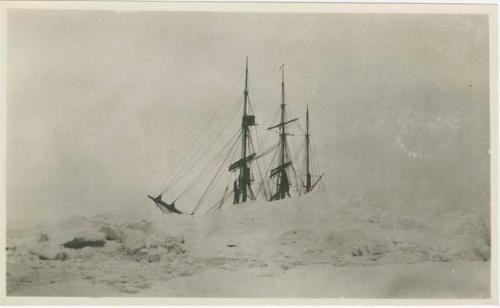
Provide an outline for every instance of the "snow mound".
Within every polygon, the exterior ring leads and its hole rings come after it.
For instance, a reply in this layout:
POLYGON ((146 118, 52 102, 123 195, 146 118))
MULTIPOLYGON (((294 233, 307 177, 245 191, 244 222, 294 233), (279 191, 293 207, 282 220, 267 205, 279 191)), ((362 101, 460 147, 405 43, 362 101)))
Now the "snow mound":
POLYGON ((490 231, 488 223, 476 216, 466 213, 428 214, 417 217, 396 216, 379 206, 358 200, 332 201, 322 194, 311 194, 299 198, 270 202, 253 202, 240 205, 228 205, 208 216, 170 215, 157 215, 145 218, 108 214, 102 214, 90 217, 73 216, 52 225, 36 226, 22 231, 10 232, 7 241, 7 282, 8 292, 51 282, 58 282, 78 279, 106 286, 125 294, 134 294, 150 287, 154 281, 166 281, 179 277, 191 276, 210 270, 238 271, 246 270, 272 275, 306 265, 323 264, 337 266, 414 264, 428 262, 473 261, 488 261, 490 257, 490 231), (89 241, 103 241, 103 247, 64 248, 63 244, 76 238, 83 238, 89 241))

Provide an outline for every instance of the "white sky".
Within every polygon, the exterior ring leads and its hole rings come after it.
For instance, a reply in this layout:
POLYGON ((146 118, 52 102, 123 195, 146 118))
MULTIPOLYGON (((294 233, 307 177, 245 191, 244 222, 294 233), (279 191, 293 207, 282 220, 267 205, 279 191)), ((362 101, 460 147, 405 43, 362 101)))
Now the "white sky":
POLYGON ((464 210, 487 216, 489 207, 488 16, 475 15, 425 15, 281 14, 138 12, 9 10, 8 15, 7 146, 7 214, 11 222, 32 222, 55 216, 120 211, 148 216, 156 213, 145 195, 154 192, 173 172, 182 155, 201 131, 218 102, 232 91, 235 100, 242 92, 245 55, 250 57, 251 90, 257 107, 257 123, 279 107, 279 65, 286 63, 288 104, 298 117, 309 103, 319 159, 326 174, 326 189, 332 198, 348 195, 360 196, 405 215, 419 215, 426 212, 464 210))

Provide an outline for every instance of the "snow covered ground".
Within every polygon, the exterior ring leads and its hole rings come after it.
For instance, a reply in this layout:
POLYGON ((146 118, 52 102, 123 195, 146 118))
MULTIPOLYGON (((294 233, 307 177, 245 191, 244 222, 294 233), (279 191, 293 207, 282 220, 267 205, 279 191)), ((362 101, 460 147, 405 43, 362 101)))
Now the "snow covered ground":
POLYGON ((354 200, 332 201, 322 194, 311 194, 298 198, 270 203, 254 203, 241 206, 228 205, 218 212, 208 216, 160 215, 145 218, 120 215, 104 214, 91 217, 74 216, 49 226, 36 226, 25 229, 9 228, 7 242, 7 295, 12 296, 135 296, 248 297, 441 298, 489 298, 490 243, 488 223, 477 216, 459 212, 446 215, 431 213, 417 217, 395 216, 381 207, 354 200), (66 248, 61 244, 79 238, 105 243, 102 247, 66 248))

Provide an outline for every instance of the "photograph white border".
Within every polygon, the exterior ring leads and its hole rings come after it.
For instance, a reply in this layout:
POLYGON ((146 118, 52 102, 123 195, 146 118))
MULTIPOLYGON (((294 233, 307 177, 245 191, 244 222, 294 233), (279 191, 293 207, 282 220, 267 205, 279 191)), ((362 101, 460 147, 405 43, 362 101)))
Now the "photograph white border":
POLYGON ((362 1, 363 3, 352 3, 355 1, 339 1, 335 3, 320 0, 313 3, 307 3, 296 1, 277 1, 269 2, 257 0, 252 2, 240 1, 178 1, 172 2, 148 1, 0 1, 1 14, 0 19, 1 33, 0 94, 1 144, 0 177, 1 199, 0 214, 0 241, 5 248, 6 224, 6 191, 5 187, 6 177, 5 167, 6 139, 6 104, 7 62, 6 35, 8 26, 7 13, 8 9, 36 9, 137 11, 188 11, 211 12, 320 13, 326 14, 333 13, 407 14, 485 14, 489 16, 490 92, 490 130, 491 238, 491 299, 348 299, 272 298, 149 298, 145 297, 91 298, 69 297, 6 297, 6 255, 4 247, 0 253, 0 277, 0 304, 55 304, 120 305, 202 304, 207 305, 222 304, 227 305, 298 304, 307 305, 312 304, 369 305, 373 304, 382 305, 432 305, 451 304, 455 305, 486 304, 492 305, 498 303, 498 206, 498 89, 497 10, 496 1, 480 1, 484 4, 450 4, 454 3, 467 3, 467 1, 439 1, 447 3, 431 4, 437 1, 417 1, 421 4, 401 3, 381 3, 377 1, 362 1))

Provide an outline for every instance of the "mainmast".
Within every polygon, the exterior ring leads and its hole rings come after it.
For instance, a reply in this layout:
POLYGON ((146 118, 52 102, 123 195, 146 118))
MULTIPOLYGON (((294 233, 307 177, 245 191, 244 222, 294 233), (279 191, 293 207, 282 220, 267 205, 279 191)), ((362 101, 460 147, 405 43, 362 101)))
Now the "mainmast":
POLYGON ((285 127, 288 123, 289 124, 297 119, 286 121, 285 116, 286 107, 285 100, 284 68, 284 67, 283 65, 282 70, 281 97, 281 105, 280 103, 281 110, 280 123, 267 129, 271 129, 279 127, 280 144, 278 166, 271 171, 270 177, 277 177, 276 186, 276 190, 275 194, 271 197, 271 201, 283 199, 290 196, 289 189, 290 185, 289 178, 287 172, 287 168, 291 166, 292 162, 288 160, 287 154, 288 150, 286 137, 287 135, 285 127))
POLYGON ((250 191, 250 196, 253 196, 253 192, 251 186, 251 182, 249 162, 255 158, 255 153, 254 153, 247 157, 248 141, 250 136, 249 127, 255 125, 255 116, 247 114, 248 98, 248 57, 246 58, 245 77, 245 83, 243 108, 242 123, 242 140, 241 159, 233 163, 229 168, 229 172, 239 168, 239 175, 238 179, 234 181, 234 196, 233 203, 236 204, 246 202, 250 191))
POLYGON ((242 158, 246 157, 247 145, 248 129, 248 125, 246 125, 245 120, 247 116, 248 93, 248 57, 246 59, 245 74, 245 78, 244 99, 244 103, 242 121, 242 149, 241 154, 242 152, 242 158))
POLYGON ((306 136, 305 134, 306 140, 306 177, 305 192, 307 193, 311 191, 311 183, 310 162, 310 144, 309 123, 309 114, 308 107, 307 105, 306 114, 306 136))

